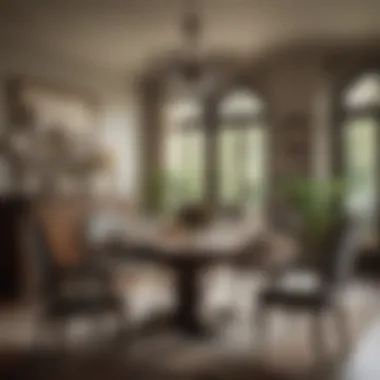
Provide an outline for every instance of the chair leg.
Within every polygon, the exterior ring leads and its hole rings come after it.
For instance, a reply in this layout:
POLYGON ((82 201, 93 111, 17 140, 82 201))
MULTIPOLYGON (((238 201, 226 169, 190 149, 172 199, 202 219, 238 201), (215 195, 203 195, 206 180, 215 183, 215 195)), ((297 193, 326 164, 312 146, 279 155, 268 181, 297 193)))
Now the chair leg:
POLYGON ((32 343, 32 347, 38 349, 46 349, 45 344, 51 345, 52 343, 62 349, 66 347, 66 331, 66 325, 62 320, 56 321, 52 321, 48 319, 43 319, 45 320, 38 321, 33 334, 32 343))
POLYGON ((348 316, 347 314, 341 305, 335 305, 333 312, 336 325, 336 329, 339 341, 339 351, 342 355, 346 354, 349 350, 351 341, 348 320, 348 316))
POLYGON ((266 326, 267 328, 267 323, 266 319, 267 315, 265 306, 261 304, 258 304, 257 309, 255 312, 254 325, 255 330, 256 328, 255 335, 255 341, 256 339, 255 345, 257 348, 259 352, 263 352, 266 347, 267 335, 266 326))
POLYGON ((125 327, 126 327, 126 315, 125 304, 120 299, 120 301, 117 306, 115 311, 115 315, 117 320, 118 325, 117 328, 120 332, 123 332, 125 327))
POLYGON ((69 343, 70 329, 70 321, 64 319, 62 320, 58 320, 56 323, 56 338, 58 338, 58 344, 59 348, 65 351, 67 350, 70 342, 69 343))
POLYGON ((312 317, 311 323, 312 331, 312 342, 314 350, 315 357, 317 362, 318 362, 325 357, 324 336, 323 326, 324 318, 323 312, 318 310, 313 312, 312 317))
POLYGON ((127 319, 125 309, 125 303, 120 300, 114 307, 112 311, 112 316, 114 319, 115 324, 114 337, 115 337, 117 341, 124 341, 122 340, 126 337, 127 329, 127 319))
POLYGON ((42 348, 44 342, 43 341, 46 336, 45 331, 44 320, 39 319, 36 323, 32 334, 31 345, 33 349, 38 349, 42 348))

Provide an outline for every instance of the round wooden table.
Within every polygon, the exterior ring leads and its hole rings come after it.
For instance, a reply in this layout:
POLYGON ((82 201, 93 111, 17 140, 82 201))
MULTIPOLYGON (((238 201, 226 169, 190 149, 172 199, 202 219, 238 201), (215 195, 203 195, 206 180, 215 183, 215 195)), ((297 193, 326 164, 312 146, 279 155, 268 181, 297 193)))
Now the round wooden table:
POLYGON ((185 234, 168 234, 159 229, 141 229, 132 235, 127 233, 124 238, 128 247, 136 252, 138 258, 156 262, 170 267, 175 271, 177 279, 175 288, 177 305, 174 315, 173 322, 176 328, 186 335, 194 337, 204 336, 209 330, 200 319, 199 314, 202 291, 199 276, 203 273, 205 268, 223 263, 232 262, 247 245, 253 241, 260 231, 257 222, 244 220, 244 222, 222 223, 216 224, 204 230, 185 234))

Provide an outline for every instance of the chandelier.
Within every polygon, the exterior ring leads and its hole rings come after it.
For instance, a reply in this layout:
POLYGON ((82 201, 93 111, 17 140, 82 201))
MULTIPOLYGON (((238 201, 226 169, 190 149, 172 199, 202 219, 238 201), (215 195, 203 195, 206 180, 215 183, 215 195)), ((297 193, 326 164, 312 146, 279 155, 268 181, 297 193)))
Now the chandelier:
POLYGON ((215 74, 206 69, 202 59, 201 38, 202 40, 203 26, 201 21, 199 1, 194 0, 185 0, 185 11, 182 17, 180 25, 180 30, 183 41, 183 45, 181 49, 180 56, 175 62, 174 73, 175 79, 183 85, 194 95, 203 97, 209 95, 215 84, 215 74))

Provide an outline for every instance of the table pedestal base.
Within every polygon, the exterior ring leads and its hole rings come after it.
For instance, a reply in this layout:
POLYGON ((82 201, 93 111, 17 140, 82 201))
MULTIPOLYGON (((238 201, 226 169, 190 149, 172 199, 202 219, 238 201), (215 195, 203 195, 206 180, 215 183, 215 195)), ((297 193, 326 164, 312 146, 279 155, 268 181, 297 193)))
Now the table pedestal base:
POLYGON ((200 266, 194 263, 187 263, 176 267, 178 279, 177 294, 177 302, 178 304, 174 319, 175 326, 186 336, 197 338, 202 338, 209 337, 211 333, 210 329, 205 325, 202 322, 199 317, 199 313, 201 304, 201 292, 200 279, 198 278, 200 266))

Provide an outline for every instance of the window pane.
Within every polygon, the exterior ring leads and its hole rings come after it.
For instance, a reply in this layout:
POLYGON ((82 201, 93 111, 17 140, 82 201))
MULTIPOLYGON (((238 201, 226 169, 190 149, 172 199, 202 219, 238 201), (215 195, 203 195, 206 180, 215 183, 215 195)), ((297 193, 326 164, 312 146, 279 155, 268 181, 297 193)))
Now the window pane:
POLYGON ((220 197, 223 204, 233 204, 237 205, 248 204, 256 208, 263 202, 263 198, 265 181, 265 163, 266 143, 265 139, 266 133, 264 129, 260 127, 253 127, 251 128, 237 129, 231 128, 223 129, 220 134, 220 144, 219 148, 220 160, 220 197))
POLYGON ((203 154, 204 150, 202 134, 199 130, 183 133, 183 140, 182 144, 183 154, 182 170, 181 174, 184 187, 182 196, 184 202, 189 202, 201 200, 203 193, 203 182, 204 177, 203 172, 203 154))
POLYGON ((247 142, 248 140, 248 149, 246 163, 246 167, 247 185, 249 190, 248 199, 249 203, 260 208, 264 202, 266 180, 267 142, 266 140, 267 136, 263 127, 259 127, 248 131, 247 142))
POLYGON ((242 197, 241 190, 242 157, 241 156, 243 152, 241 148, 244 143, 244 136, 241 130, 226 129, 221 131, 220 136, 220 188, 221 188, 220 193, 221 200, 223 204, 238 204, 242 197))
MULTIPOLYGON (((224 99, 221 104, 219 111, 219 115, 222 120, 229 120, 230 118, 241 117, 245 116, 250 117, 259 115, 264 109, 264 105, 260 98, 256 96, 250 91, 238 91, 231 94, 224 99)), ((234 127, 231 124, 230 127, 234 127)))
POLYGON ((369 73, 359 78, 351 87, 350 87, 343 100, 343 105, 347 108, 351 110, 376 106, 379 106, 380 102, 380 75, 377 73, 369 73))
POLYGON ((367 219, 368 223, 369 235, 373 229, 375 213, 376 199, 376 154, 377 128, 375 120, 368 118, 349 120, 345 130, 345 156, 347 188, 346 199, 346 207, 352 212, 367 219))
POLYGON ((180 127, 168 131, 165 140, 165 159, 164 168, 165 166, 164 202, 167 209, 175 209, 181 205, 202 199, 204 186, 204 137, 203 132, 199 129, 195 129, 187 131, 180 127))

